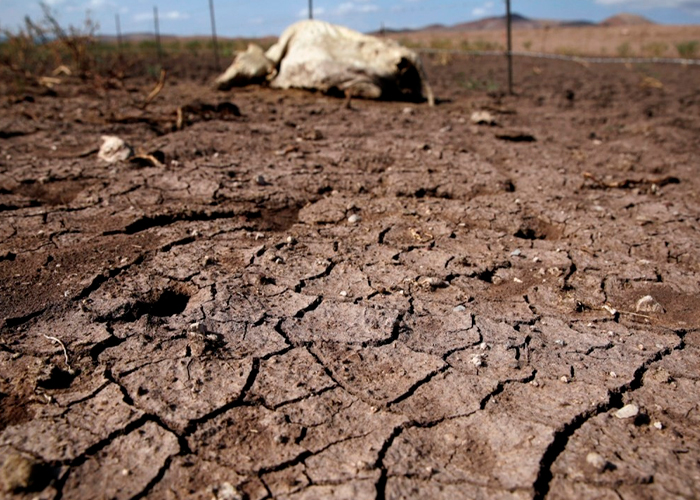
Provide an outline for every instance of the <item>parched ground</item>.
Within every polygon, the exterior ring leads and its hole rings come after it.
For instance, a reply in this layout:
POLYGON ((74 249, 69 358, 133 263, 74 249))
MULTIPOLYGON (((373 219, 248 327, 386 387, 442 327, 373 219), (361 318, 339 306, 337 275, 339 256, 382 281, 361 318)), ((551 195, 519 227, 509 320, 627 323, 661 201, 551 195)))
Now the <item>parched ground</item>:
POLYGON ((194 78, 168 78, 164 91, 144 110, 139 107, 152 85, 147 79, 90 83, 68 80, 49 92, 36 89, 4 98, 0 115, 0 314, 0 486, 9 499, 402 499, 633 499, 698 498, 700 494, 700 175, 700 68, 673 66, 597 66, 518 59, 516 97, 504 96, 502 59, 435 59, 427 62, 440 105, 345 101, 311 93, 250 88, 219 94, 194 78), (117 135, 161 160, 104 164, 95 155, 102 134, 117 135), (496 126, 472 124, 471 113, 484 109, 494 115, 496 126), (182 130, 174 125, 179 106, 184 106, 182 130))

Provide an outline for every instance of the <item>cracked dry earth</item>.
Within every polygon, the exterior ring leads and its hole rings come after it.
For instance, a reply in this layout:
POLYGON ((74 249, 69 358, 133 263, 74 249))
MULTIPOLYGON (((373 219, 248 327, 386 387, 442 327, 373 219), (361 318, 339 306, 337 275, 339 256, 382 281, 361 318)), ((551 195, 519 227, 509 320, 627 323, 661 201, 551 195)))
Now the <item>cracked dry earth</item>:
POLYGON ((219 94, 192 78, 172 79, 145 112, 135 107, 153 83, 143 79, 103 88, 67 81, 52 96, 42 92, 4 99, 0 148, 0 444, 2 495, 14 499, 268 499, 565 499, 699 498, 700 494, 700 370, 699 231, 700 70, 673 66, 628 67, 517 60, 518 95, 511 98, 477 89, 473 82, 504 81, 501 59, 427 60, 440 103, 435 106, 353 100, 348 110, 340 100, 311 93, 250 88, 219 94), (105 165, 93 154, 103 134, 119 135, 144 152, 161 151, 165 163, 105 165), (477 127, 469 119, 474 110, 490 110, 498 125, 477 127), (172 131, 177 107, 191 102, 183 130, 172 131), (647 75, 662 81, 663 89, 645 85, 647 75), (637 301, 648 294, 655 300, 638 310, 637 301))

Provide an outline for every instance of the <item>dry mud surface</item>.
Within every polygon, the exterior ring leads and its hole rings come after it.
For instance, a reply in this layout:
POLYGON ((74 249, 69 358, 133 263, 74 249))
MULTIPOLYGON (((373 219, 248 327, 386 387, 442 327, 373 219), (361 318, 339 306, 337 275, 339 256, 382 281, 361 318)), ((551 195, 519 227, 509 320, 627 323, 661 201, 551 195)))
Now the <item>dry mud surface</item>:
POLYGON ((508 98, 492 88, 504 79, 501 59, 428 60, 429 73, 441 102, 434 108, 419 104, 340 100, 312 93, 249 88, 219 94, 194 78, 172 78, 146 111, 138 108, 154 83, 146 79, 88 84, 68 80, 51 92, 28 89, 27 94, 4 98, 0 117, 0 449, 3 498, 76 499, 409 499, 579 499, 694 498, 700 497, 700 232, 699 227, 700 69, 675 66, 585 66, 574 63, 517 60, 518 96, 508 98), (118 135, 146 153, 160 151, 162 162, 104 164, 95 155, 102 134, 118 135), (477 110, 490 110, 498 125, 474 125, 469 118, 477 110), (178 106, 185 106, 183 130, 173 130, 178 106))

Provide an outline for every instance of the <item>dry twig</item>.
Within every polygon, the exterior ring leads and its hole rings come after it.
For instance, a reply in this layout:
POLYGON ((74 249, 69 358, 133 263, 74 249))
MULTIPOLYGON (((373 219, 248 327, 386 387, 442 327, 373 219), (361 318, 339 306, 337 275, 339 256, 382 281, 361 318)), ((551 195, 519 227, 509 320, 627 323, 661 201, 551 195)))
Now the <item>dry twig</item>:
POLYGON ((143 104, 141 109, 145 109, 156 96, 160 93, 164 86, 166 74, 166 71, 163 69, 161 69, 160 77, 158 82, 151 92, 149 94, 143 104))
POLYGON ((67 367, 69 372, 72 372, 73 370, 70 365, 67 350, 63 342, 59 339, 55 337, 44 334, 43 336, 47 339, 54 342, 59 344, 62 348, 65 360, 65 363, 67 367))

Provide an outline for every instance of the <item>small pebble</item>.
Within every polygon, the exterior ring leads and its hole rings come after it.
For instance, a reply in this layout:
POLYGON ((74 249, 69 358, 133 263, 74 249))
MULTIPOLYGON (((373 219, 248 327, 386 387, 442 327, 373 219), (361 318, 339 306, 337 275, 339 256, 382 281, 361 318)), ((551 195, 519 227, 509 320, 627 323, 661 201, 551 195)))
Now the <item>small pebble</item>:
POLYGON ((626 419, 630 418, 635 417, 639 414, 639 407, 634 404, 628 404, 614 413, 615 416, 620 419, 626 419))
POLYGON ((352 224, 353 224, 361 222, 362 218, 358 215, 357 214, 353 214, 348 217, 348 222, 352 224))
POLYGON ((521 255, 522 253, 520 249, 516 249, 510 253, 511 256, 516 257, 521 255))
POLYGON ((653 427, 657 429, 657 430, 661 430, 664 428, 663 424, 659 421, 657 421, 653 423, 653 427))
POLYGON ((344 290, 339 292, 340 296, 345 297, 347 297, 348 294, 347 291, 344 290))
POLYGON ((459 305, 453 308, 454 313, 455 312, 462 312, 466 311, 466 307, 463 305, 459 305))
POLYGON ((264 177, 263 175, 258 175, 256 178, 255 182, 259 185, 261 186, 265 186, 269 184, 268 183, 264 177))
POLYGON ((483 366, 483 357, 481 354, 477 354, 472 357, 470 361, 474 366, 479 367, 483 366))
POLYGON ((603 457, 600 454, 593 452, 587 454, 586 458, 586 462, 595 468, 599 472, 603 472, 608 466, 608 461, 603 457))
POLYGON ((612 371, 609 374, 611 378, 617 378, 617 376, 616 372, 612 371))
POLYGON ((569 383, 569 378, 566 376, 562 376, 561 378, 560 376, 560 381, 563 383, 569 383))

